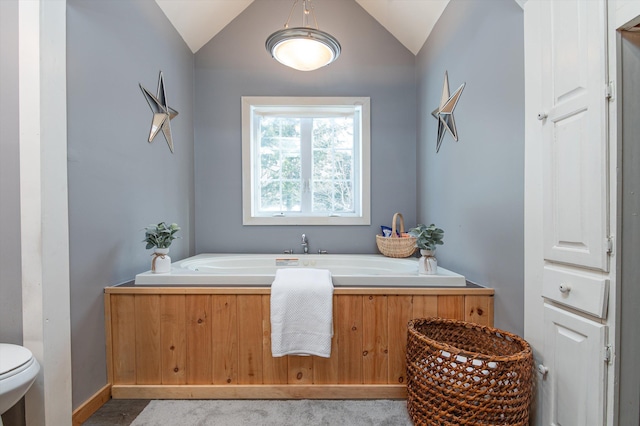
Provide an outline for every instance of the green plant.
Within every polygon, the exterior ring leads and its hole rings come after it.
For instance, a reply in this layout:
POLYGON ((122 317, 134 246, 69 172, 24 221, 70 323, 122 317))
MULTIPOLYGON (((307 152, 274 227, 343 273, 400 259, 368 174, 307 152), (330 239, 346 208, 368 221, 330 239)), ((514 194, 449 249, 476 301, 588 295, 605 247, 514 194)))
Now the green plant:
POLYGON ((175 235, 181 228, 175 223, 168 225, 164 222, 161 222, 156 225, 150 225, 145 228, 145 238, 142 242, 146 242, 146 249, 150 249, 156 247, 161 249, 169 247, 174 239, 179 238, 175 235))
POLYGON ((427 250, 435 250, 437 245, 444 245, 443 241, 444 231, 433 224, 426 226, 423 224, 418 224, 415 228, 411 228, 408 232, 410 235, 416 238, 416 247, 427 250))

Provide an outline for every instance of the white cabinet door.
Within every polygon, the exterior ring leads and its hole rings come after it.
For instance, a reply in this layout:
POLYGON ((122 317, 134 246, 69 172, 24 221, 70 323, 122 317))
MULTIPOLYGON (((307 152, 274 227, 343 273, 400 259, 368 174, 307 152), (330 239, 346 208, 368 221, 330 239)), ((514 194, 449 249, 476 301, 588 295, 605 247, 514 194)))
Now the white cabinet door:
POLYGON ((607 132, 606 63, 605 0, 562 0, 542 2, 541 33, 542 107, 539 115, 543 138, 543 221, 544 257, 548 260, 608 271, 607 240, 607 132))
POLYGON ((543 357, 545 366, 548 370, 546 377, 542 380, 544 404, 544 425, 572 426, 599 425, 604 424, 605 401, 605 377, 606 367, 604 354, 607 335, 607 326, 550 305, 545 304, 544 309, 545 340, 543 357))

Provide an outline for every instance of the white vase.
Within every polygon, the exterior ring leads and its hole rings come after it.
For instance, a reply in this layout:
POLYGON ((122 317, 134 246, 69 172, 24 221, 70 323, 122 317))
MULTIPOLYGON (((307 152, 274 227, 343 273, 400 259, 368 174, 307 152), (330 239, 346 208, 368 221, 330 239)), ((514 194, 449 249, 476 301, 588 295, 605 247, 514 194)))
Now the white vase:
POLYGON ((155 248, 153 254, 151 271, 154 273, 167 273, 171 271, 171 259, 169 255, 169 248, 155 248))
POLYGON ((433 275, 437 274, 437 260, 434 255, 435 250, 431 250, 421 249, 420 252, 422 255, 418 262, 419 268, 418 266, 419 274, 433 275))

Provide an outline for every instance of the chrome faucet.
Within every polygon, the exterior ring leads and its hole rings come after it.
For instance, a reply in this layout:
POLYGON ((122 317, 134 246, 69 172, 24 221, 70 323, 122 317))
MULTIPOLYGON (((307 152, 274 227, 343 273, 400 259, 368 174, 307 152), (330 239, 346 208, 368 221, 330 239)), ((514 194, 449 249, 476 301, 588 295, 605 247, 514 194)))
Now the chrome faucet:
POLYGON ((308 254, 308 242, 305 234, 302 234, 302 238, 301 245, 302 245, 304 254, 308 254))

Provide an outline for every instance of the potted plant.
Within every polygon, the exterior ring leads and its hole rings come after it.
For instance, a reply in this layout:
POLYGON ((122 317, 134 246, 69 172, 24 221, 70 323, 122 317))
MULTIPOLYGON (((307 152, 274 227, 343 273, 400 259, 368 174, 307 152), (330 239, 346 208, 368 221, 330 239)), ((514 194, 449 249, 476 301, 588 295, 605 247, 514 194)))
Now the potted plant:
POLYGON ((154 248, 151 271, 155 273, 165 273, 170 272, 171 266, 171 259, 168 255, 169 251, 169 247, 174 239, 179 238, 175 235, 181 228, 175 223, 168 225, 163 221, 157 224, 145 227, 145 238, 142 242, 146 242, 146 249, 154 248))
POLYGON ((437 245, 444 245, 443 241, 444 231, 433 224, 427 226, 423 224, 419 224, 414 228, 410 229, 408 233, 416 238, 416 245, 420 250, 422 256, 419 260, 419 272, 425 274, 437 274, 437 261, 434 255, 437 245))

